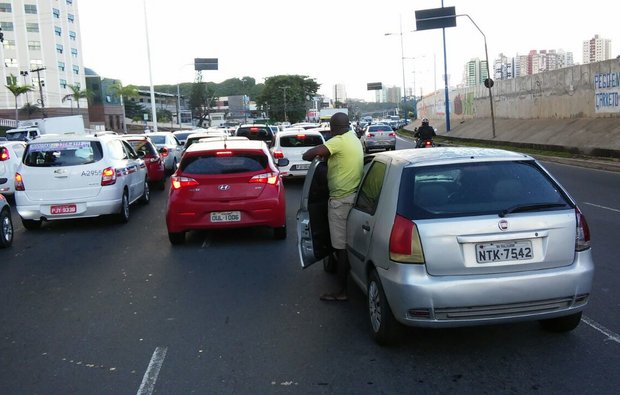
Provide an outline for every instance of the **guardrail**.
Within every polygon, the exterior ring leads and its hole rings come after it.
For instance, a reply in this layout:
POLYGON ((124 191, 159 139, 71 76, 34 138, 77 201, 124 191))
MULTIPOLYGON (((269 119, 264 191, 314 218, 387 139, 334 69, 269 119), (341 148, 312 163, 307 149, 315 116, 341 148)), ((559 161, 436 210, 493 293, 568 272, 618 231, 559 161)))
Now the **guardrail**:
POLYGON ((4 127, 13 128, 17 127, 17 120, 7 119, 0 118, 0 127, 4 127))

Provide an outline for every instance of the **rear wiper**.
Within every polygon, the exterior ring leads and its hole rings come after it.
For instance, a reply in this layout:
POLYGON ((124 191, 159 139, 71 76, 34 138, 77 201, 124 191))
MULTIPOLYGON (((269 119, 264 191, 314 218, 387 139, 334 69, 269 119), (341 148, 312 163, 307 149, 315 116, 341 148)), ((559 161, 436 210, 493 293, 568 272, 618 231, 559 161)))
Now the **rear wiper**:
POLYGON ((508 214, 516 212, 520 212, 541 210, 551 208, 562 207, 566 207, 567 205, 563 203, 537 203, 533 204, 528 204, 516 205, 503 210, 499 212, 499 217, 504 217, 508 214))

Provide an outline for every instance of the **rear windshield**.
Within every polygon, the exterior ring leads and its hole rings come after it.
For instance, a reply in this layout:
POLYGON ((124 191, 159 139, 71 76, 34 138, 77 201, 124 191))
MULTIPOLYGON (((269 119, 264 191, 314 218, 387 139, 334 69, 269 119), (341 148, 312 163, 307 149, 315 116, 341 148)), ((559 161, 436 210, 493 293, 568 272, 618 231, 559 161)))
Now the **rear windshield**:
POLYGON ((149 136, 149 137, 153 144, 165 144, 166 140, 166 136, 149 136))
POLYGON ((280 147, 311 147, 323 144, 323 139, 319 136, 313 135, 297 134, 299 135, 280 136, 280 147))
POLYGON ((554 210, 572 208, 572 203, 550 177, 532 161, 472 163, 412 168, 404 168, 399 195, 398 210, 400 214, 411 219, 423 219, 496 214, 518 206, 538 206, 537 211, 546 210, 554 210))
POLYGON ((128 142, 133 148, 136 152, 143 152, 145 156, 148 156, 153 157, 158 155, 156 150, 152 143, 149 142, 145 140, 128 140, 128 142))
POLYGON ((231 174, 262 171, 268 167, 268 156, 258 153, 236 153, 226 156, 222 156, 214 153, 205 155, 187 157, 182 161, 180 166, 181 170, 184 174, 197 174, 208 175, 231 174))
POLYGON ((255 140, 270 141, 272 138, 272 134, 271 130, 268 126, 258 125, 260 126, 241 127, 237 130, 236 135, 246 137, 251 140, 255 140))
POLYGON ((68 141, 64 142, 38 142, 28 144, 23 160, 24 165, 35 167, 49 167, 72 166, 88 164, 96 162, 102 159, 102 149, 101 144, 97 141, 68 141))
POLYGON ((384 131, 387 132, 391 132, 393 131, 391 127, 387 125, 380 125, 376 126, 371 126, 369 127, 369 131, 374 132, 380 132, 384 131))

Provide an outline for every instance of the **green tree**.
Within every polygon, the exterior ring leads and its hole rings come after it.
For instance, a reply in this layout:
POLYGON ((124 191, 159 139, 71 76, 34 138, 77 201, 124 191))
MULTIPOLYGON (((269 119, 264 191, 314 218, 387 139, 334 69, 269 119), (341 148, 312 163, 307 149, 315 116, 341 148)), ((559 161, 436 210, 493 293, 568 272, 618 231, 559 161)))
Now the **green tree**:
POLYGON ((23 94, 33 90, 32 86, 24 85, 17 85, 17 77, 11 74, 9 78, 10 82, 4 86, 14 95, 15 105, 15 120, 17 121, 19 120, 18 107, 17 100, 19 96, 23 94))
POLYGON ((123 86, 121 82, 117 80, 110 88, 113 94, 120 97, 121 101, 121 104, 123 108, 123 130, 126 134, 127 130, 125 119, 126 114, 125 110, 124 99, 127 98, 137 97, 139 96, 137 87, 135 85, 131 85, 123 86))
POLYGON ((65 102, 67 100, 71 100, 71 114, 73 114, 73 102, 75 101, 77 105, 78 113, 80 109, 80 99, 89 99, 92 95, 91 91, 86 90, 82 90, 78 84, 73 85, 67 85, 71 91, 71 93, 66 95, 62 98, 62 102, 65 102))
POLYGON ((190 99, 190 104, 194 118, 198 119, 198 126, 202 127, 209 118, 210 109, 214 104, 216 98, 214 94, 214 89, 209 87, 207 83, 203 82, 193 83, 190 99))
POLYGON ((38 114, 42 113, 42 109, 41 108, 38 104, 33 104, 28 102, 22 106, 19 110, 21 114, 25 114, 28 118, 31 118, 34 114, 38 114))
POLYGON ((315 80, 301 75, 278 75, 266 79, 263 90, 260 95, 256 98, 257 104, 263 111, 267 111, 270 119, 278 121, 284 121, 288 120, 292 123, 302 121, 306 118, 307 104, 307 97, 315 96, 320 86, 315 80))

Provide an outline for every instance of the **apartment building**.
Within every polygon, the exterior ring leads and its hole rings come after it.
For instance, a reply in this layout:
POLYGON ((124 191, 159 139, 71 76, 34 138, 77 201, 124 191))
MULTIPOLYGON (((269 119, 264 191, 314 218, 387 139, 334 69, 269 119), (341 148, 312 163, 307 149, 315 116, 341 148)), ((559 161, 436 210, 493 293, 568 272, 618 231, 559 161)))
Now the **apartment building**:
MULTIPOLYGON (((0 117, 15 118, 15 96, 3 86, 13 79, 19 85, 30 85, 34 90, 18 97, 17 106, 21 109, 26 103, 35 104, 44 108, 47 116, 77 114, 78 102, 62 99, 73 91, 68 86, 75 86, 86 90, 85 72, 82 57, 82 48, 77 0, 20 0, 4 1, 0 0, 0 25, 3 37, 0 47, 0 56, 5 64, 1 71, 2 84, 0 90, 0 117)), ((80 112, 86 115, 88 104, 86 99, 80 99, 79 104, 80 112)))
POLYGON ((602 38, 597 34, 592 38, 588 40, 583 41, 583 62, 584 64, 608 60, 612 58, 611 49, 611 40, 602 38))

